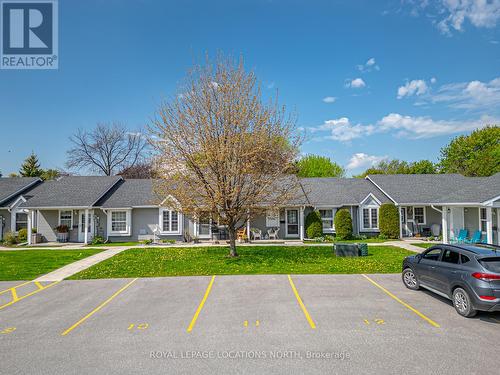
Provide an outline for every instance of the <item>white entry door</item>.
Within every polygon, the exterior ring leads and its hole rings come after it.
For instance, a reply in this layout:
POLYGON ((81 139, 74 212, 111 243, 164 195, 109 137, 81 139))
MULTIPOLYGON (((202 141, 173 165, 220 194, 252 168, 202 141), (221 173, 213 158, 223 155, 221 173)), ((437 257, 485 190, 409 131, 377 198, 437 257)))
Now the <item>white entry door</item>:
POLYGON ((211 218, 209 214, 201 214, 198 223, 198 237, 204 239, 211 238, 211 226, 212 222, 211 218))
MULTIPOLYGON (((85 210, 80 210, 79 213, 78 237, 78 242, 84 242, 85 234, 85 210)), ((89 210, 88 217, 87 227, 88 233, 88 242, 89 240, 90 242, 93 237, 94 233, 94 217, 93 210, 89 210)))
POLYGON ((299 237, 299 210, 297 209, 287 209, 286 212, 286 224, 285 222, 286 236, 289 237, 299 237))

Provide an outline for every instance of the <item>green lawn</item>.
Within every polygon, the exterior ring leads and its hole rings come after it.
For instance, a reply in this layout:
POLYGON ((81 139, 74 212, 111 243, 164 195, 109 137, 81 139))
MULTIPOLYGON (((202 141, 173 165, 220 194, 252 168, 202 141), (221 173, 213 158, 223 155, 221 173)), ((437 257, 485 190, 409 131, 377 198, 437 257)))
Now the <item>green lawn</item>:
POLYGON ((239 258, 228 258, 228 247, 202 247, 182 248, 176 247, 164 248, 129 249, 71 277, 73 279, 177 276, 199 275, 260 274, 307 274, 340 273, 348 274, 355 273, 393 273, 400 272, 403 258, 414 253, 397 247, 385 246, 369 247, 369 256, 357 258, 338 258, 334 256, 331 247, 315 246, 247 246, 238 247, 239 258))
POLYGON ((86 246, 93 247, 104 247, 123 246, 137 246, 141 245, 141 243, 137 241, 133 242, 111 242, 100 244, 90 244, 86 246))
POLYGON ((425 249, 430 248, 432 246, 437 245, 434 243, 411 243, 411 245, 417 246, 425 249))
POLYGON ((55 250, 47 250, 30 250, 0 251, 0 281, 23 280, 30 280, 59 268, 65 265, 79 260, 102 251, 101 249, 55 250))

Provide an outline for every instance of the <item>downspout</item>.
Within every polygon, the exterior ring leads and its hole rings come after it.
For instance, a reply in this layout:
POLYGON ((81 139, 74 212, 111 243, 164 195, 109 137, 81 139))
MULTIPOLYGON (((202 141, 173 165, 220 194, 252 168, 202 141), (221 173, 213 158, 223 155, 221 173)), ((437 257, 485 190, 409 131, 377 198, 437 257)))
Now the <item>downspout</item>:
POLYGON ((433 205, 431 203, 430 207, 435 210, 441 213, 442 215, 443 211, 437 208, 433 205))

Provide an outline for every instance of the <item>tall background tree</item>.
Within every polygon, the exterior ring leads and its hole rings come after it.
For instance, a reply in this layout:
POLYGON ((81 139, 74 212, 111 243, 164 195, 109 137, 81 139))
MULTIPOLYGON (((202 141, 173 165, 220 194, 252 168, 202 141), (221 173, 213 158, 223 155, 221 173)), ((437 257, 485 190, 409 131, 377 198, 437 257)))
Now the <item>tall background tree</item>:
POLYGON ((448 173, 459 173, 466 176, 489 176, 494 174, 500 172, 500 126, 489 126, 473 131, 472 134, 459 136, 454 139, 446 146, 441 149, 441 154, 440 165, 443 172, 448 173))
POLYGON ((296 167, 297 169, 297 175, 300 177, 345 177, 345 169, 327 157, 323 156, 315 155, 307 155, 298 160, 296 167))
POLYGON ((155 188, 161 197, 175 197, 165 203, 174 206, 180 206, 182 211, 199 217, 203 212, 211 214, 214 221, 227 225, 230 243, 230 256, 237 256, 236 245, 236 230, 245 223, 246 219, 264 205, 276 207, 296 192, 296 178, 287 174, 297 157, 300 138, 295 131, 295 122, 293 116, 287 116, 285 108, 278 105, 276 100, 263 102, 259 83, 254 73, 245 71, 242 61, 220 56, 214 61, 207 61, 205 65, 195 67, 189 74, 180 94, 160 107, 156 119, 151 126, 152 142, 157 151, 156 173, 162 180, 155 188))
POLYGON ((43 173, 40 163, 37 156, 32 152, 25 160, 21 166, 21 167, 19 171, 19 175, 23 177, 41 177, 43 173))
POLYGON ((66 166, 71 169, 83 169, 109 176, 114 174, 123 169, 131 167, 142 161, 146 154, 147 146, 147 142, 144 136, 140 133, 133 133, 129 131, 122 125, 117 123, 111 124, 98 124, 93 130, 79 130, 74 136, 70 137, 70 142, 74 145, 71 149, 67 151, 67 157, 66 166))
POLYGON ((428 160, 423 160, 412 162, 408 162, 396 159, 388 161, 382 161, 372 167, 367 169, 361 174, 355 177, 365 177, 371 174, 432 174, 439 173, 437 165, 432 162, 428 160))

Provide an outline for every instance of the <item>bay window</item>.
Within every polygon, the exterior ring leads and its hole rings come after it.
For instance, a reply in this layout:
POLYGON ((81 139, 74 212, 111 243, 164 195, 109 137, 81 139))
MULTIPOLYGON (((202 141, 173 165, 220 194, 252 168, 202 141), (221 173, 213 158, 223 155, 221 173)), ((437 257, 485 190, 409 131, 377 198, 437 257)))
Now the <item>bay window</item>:
POLYGON ((366 207, 362 209, 362 229, 369 230, 377 230, 378 228, 378 207, 366 207))

